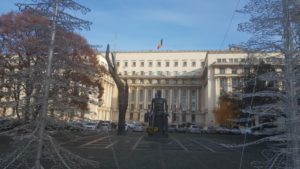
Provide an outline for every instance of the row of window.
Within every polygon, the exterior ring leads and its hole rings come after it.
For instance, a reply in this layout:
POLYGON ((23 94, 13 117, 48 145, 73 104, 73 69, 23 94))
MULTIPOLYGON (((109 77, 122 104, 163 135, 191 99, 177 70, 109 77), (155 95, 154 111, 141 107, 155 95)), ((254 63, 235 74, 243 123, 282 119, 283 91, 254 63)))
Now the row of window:
MULTIPOLYGON (((285 60, 282 58, 271 57, 267 58, 260 58, 252 57, 254 58, 250 58, 251 62, 257 62, 264 61, 274 63, 281 63, 285 60)), ((217 63, 235 63, 246 62, 246 59, 244 58, 218 58, 217 61, 217 63)))
POLYGON ((245 59, 244 58, 238 59, 240 58, 218 58, 217 61, 217 63, 234 63, 245 62, 245 59))
MULTIPOLYGON (((172 65, 170 61, 163 61, 165 62, 159 61, 154 62, 152 61, 147 61, 147 66, 149 67, 153 67, 155 63, 156 65, 154 66, 160 67, 164 66, 165 67, 169 67, 174 66, 172 67, 177 67, 179 66, 179 62, 177 61, 172 62, 172 65)), ((182 61, 180 66, 185 67, 191 66, 192 67, 196 67, 197 64, 196 61, 192 61, 190 62, 186 61, 182 61)), ((133 67, 138 67, 136 66, 145 67, 146 62, 145 61, 141 61, 140 60, 139 65, 138 65, 136 61, 132 61, 130 66, 133 67)), ((123 63, 124 65, 122 66, 127 67, 129 66, 128 61, 124 61, 123 63)), ((118 68, 120 66, 120 62, 118 60, 117 64, 118 68)))
MULTIPOLYGON (((240 88, 242 88, 244 82, 243 82, 242 78, 232 78, 230 82, 229 79, 230 78, 223 77, 221 78, 220 79, 220 88, 221 90, 226 92, 228 91, 230 86, 231 86, 233 91, 238 90, 240 88)), ((272 88, 282 89, 283 85, 282 87, 283 83, 281 82, 266 82, 268 81, 262 83, 265 83, 263 84, 271 88, 274 87, 272 88)))
POLYGON ((120 72, 120 75, 128 76, 127 75, 137 76, 138 75, 143 76, 147 75, 145 76, 171 76, 188 75, 192 75, 190 76, 196 75, 196 72, 192 72, 182 71, 183 72, 176 71, 170 72, 172 71, 155 71, 157 72, 149 71, 148 72, 142 71, 139 72, 133 71, 132 70, 130 75, 128 72, 128 71, 124 71, 122 75, 120 72))
POLYGON ((226 74, 226 69, 229 70, 231 70, 231 73, 230 71, 228 72, 227 70, 227 73, 232 74, 238 74, 238 68, 236 67, 229 68, 221 67, 219 70, 219 74, 226 74))
MULTIPOLYGON (((153 80, 152 79, 148 79, 147 82, 149 84, 153 84, 151 83, 155 84, 179 84, 177 79, 170 80, 166 79, 165 79, 163 83, 162 83, 160 79, 156 79, 155 81, 157 82, 153 83, 153 80)), ((197 84, 200 82, 197 80, 192 80, 187 82, 189 83, 187 84, 197 84)), ((144 79, 140 79, 138 84, 144 84, 144 79)), ((128 83, 135 84, 136 82, 136 80, 134 79, 132 79, 131 82, 128 83)), ((181 84, 186 84, 186 81, 185 80, 181 80, 180 83, 181 84)))

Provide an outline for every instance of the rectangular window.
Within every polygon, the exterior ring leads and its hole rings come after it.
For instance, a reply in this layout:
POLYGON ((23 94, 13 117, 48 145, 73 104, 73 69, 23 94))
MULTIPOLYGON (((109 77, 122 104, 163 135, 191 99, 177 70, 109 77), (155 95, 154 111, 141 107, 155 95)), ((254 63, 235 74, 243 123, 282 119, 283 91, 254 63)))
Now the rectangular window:
POLYGON ((183 63, 183 67, 187 67, 187 62, 185 60, 183 63))
POLYGON ((174 63, 174 67, 178 67, 178 62, 176 60, 174 63))
POLYGON ((238 68, 234 67, 232 69, 232 74, 237 74, 237 69, 238 68))
POLYGON ((197 102, 196 98, 197 100, 196 95, 196 91, 198 90, 192 89, 191 92, 190 98, 191 96, 190 100, 191 98, 191 111, 196 111, 196 102, 197 102))
POLYGON ((152 71, 149 71, 149 76, 152 76, 152 71))
POLYGON ((233 63, 233 59, 231 57, 229 60, 230 63, 233 63))
POLYGON ((205 66, 205 62, 201 62, 202 67, 204 67, 205 66))
POLYGON ((161 67, 161 62, 159 60, 157 63, 157 67, 161 67))
POLYGON ((132 75, 136 75, 136 72, 134 71, 132 71, 132 75))
POLYGON ((162 75, 162 71, 157 71, 157 76, 161 76, 162 75))
POLYGON ((177 102, 178 98, 178 90, 177 89, 173 89, 172 106, 173 105, 172 107, 173 111, 177 111, 177 109, 179 106, 177 102))
POLYGON ((226 92, 227 90, 227 79, 225 78, 220 78, 220 87, 222 91, 226 92))
POLYGON ((151 102, 152 100, 152 89, 148 89, 147 96, 148 98, 148 102, 151 102))
POLYGON ((124 62, 124 66, 127 67, 128 66, 128 62, 124 62))
POLYGON ((144 75, 144 71, 141 71, 140 74, 142 77, 144 75))
POLYGON ((175 123, 176 121, 176 114, 173 114, 172 117, 172 122, 175 123))
POLYGON ((225 63, 227 62, 226 59, 222 59, 222 62, 225 63))
POLYGON ((140 110, 143 109, 143 104, 139 104, 139 108, 140 110))
POLYGON ((186 112, 187 110, 187 90, 186 89, 182 89, 181 94, 181 101, 180 105, 181 103, 180 108, 182 112, 186 112))
POLYGON ((152 67, 152 63, 153 64, 151 60, 148 64, 149 67, 152 67))
POLYGON ((168 71, 166 71, 166 75, 169 76, 170 74, 170 72, 168 71))
POLYGON ((225 74, 225 68, 220 68, 220 74, 225 74))
POLYGON ((131 104, 131 110, 134 110, 135 108, 134 104, 131 104))
POLYGON ((165 64, 166 67, 169 67, 170 65, 169 61, 168 60, 165 64))
POLYGON ((136 93, 134 92, 136 92, 135 89, 132 89, 131 94, 131 101, 135 101, 135 99, 136 93))
POLYGON ((174 75, 177 76, 179 75, 178 71, 174 71, 174 75))
POLYGON ((133 120, 133 113, 130 113, 130 120, 133 120))
POLYGON ((144 91, 145 90, 141 89, 139 91, 139 101, 142 102, 144 101, 144 91))
POLYGON ((132 67, 136 67, 136 62, 134 62, 136 61, 132 62, 132 67))
POLYGON ((233 89, 235 89, 239 87, 240 80, 237 78, 233 78, 232 81, 232 85, 233 89))
POLYGON ((238 58, 235 58, 234 61, 234 63, 238 63, 238 58))
POLYGON ((167 101, 168 106, 169 104, 169 100, 170 102, 169 95, 169 90, 167 88, 165 91, 165 98, 167 101))
POLYGON ((144 67, 144 62, 142 62, 144 61, 140 62, 140 66, 143 67, 144 67))
POLYGON ((182 115, 182 122, 186 122, 186 114, 184 112, 182 115))
POLYGON ((117 62, 117 67, 121 66, 120 65, 120 62, 117 62))
POLYGON ((127 71, 124 71, 124 75, 126 76, 127 75, 127 71))
POLYGON ((220 63, 221 63, 221 59, 217 59, 217 62, 220 63))
POLYGON ((192 63, 192 67, 195 67, 196 66, 196 62, 194 60, 192 63))
POLYGON ((192 114, 191 117, 191 121, 194 122, 196 121, 195 114, 192 114))

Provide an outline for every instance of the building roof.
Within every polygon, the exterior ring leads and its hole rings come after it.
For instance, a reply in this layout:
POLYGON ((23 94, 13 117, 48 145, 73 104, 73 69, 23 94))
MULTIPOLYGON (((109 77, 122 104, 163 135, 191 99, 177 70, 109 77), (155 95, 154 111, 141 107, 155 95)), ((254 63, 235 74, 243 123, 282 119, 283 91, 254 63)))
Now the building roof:
MULTIPOLYGON (((111 52, 120 53, 187 53, 200 52, 217 53, 245 53, 244 51, 238 50, 138 50, 134 51, 113 51, 111 52)), ((100 54, 105 53, 105 51, 101 51, 99 52, 100 54)))

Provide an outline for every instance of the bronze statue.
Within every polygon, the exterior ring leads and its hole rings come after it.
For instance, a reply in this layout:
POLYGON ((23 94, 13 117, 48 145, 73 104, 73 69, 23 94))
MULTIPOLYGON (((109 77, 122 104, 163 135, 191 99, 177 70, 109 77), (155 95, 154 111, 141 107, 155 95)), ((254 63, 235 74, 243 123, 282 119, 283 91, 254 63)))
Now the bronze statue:
POLYGON ((159 89, 156 94, 156 97, 152 99, 150 114, 149 119, 149 128, 153 129, 151 130, 153 131, 148 132, 150 136, 158 134, 162 136, 167 136, 168 132, 168 107, 166 99, 162 98, 161 97, 161 92, 159 89))

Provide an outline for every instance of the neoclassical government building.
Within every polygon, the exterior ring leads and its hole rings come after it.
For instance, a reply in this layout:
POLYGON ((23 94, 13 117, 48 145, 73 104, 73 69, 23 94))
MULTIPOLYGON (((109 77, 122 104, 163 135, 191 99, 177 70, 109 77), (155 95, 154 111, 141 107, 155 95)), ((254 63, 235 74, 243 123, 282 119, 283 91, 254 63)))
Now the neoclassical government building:
MULTIPOLYGON (((214 112, 218 107, 218 103, 219 97, 223 91, 228 92, 232 92, 235 86, 239 85, 243 68, 243 63, 248 56, 247 53, 234 49, 227 50, 179 51, 143 51, 121 52, 116 52, 116 62, 119 74, 122 79, 126 79, 129 85, 129 100, 126 118, 127 121, 144 121, 144 116, 150 109, 151 99, 155 97, 156 90, 162 90, 162 97, 166 99, 169 107, 169 123, 193 123, 205 126, 215 125, 214 112)), ((107 74, 103 79, 102 84, 104 88, 104 93, 102 99, 102 106, 93 108, 93 113, 89 117, 98 120, 108 120, 117 121, 118 117, 117 93, 117 89, 111 77, 107 74)), ((99 62, 103 65, 107 66, 106 62, 104 58, 104 52, 98 55, 99 62)), ((270 58, 270 56, 260 54, 260 58, 270 58)))

